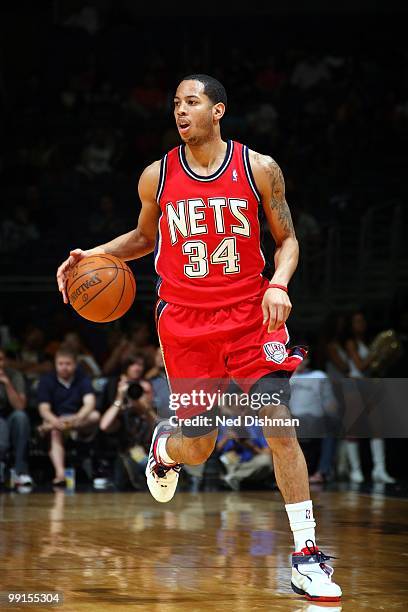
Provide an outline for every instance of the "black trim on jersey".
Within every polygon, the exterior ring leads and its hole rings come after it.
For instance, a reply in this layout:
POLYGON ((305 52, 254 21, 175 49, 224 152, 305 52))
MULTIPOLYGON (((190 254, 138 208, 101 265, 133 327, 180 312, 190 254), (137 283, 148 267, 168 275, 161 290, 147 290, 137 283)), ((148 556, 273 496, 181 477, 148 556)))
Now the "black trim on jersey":
POLYGON ((158 296, 158 294, 159 290, 162 283, 162 278, 158 275, 157 274, 155 286, 155 290, 158 296))
POLYGON ((247 146, 243 145, 242 149, 243 161, 246 174, 249 184, 255 196, 260 203, 261 201, 261 197, 256 185, 256 183, 253 175, 249 157, 249 151, 247 146))
POLYGON ((159 300, 156 307, 156 324, 157 326, 160 317, 165 307, 168 303, 163 300, 164 299, 159 299, 159 300))
POLYGON ((167 153, 162 159, 160 165, 160 170, 159 181, 157 190, 156 195, 156 200, 158 204, 164 188, 165 178, 166 180, 167 166, 167 153))
POLYGON ((232 140, 228 140, 226 153, 223 161, 221 165, 216 172, 210 175, 206 176, 199 175, 192 171, 188 164, 185 153, 185 144, 180 146, 178 151, 179 155, 179 160, 181 165, 183 169, 189 177, 199 181, 204 182, 212 181, 220 177, 224 172, 228 166, 232 158, 234 149, 234 144, 232 140))

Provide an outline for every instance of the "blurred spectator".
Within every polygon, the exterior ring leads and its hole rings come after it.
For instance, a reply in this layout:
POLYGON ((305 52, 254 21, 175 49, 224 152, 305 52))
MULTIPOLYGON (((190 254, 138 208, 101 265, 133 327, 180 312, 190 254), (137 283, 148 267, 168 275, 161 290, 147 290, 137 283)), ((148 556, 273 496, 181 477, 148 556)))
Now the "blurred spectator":
POLYGON ((52 361, 45 348, 45 339, 44 332, 37 326, 29 324, 23 336, 21 348, 18 350, 14 359, 10 360, 10 364, 24 374, 30 382, 37 381, 41 374, 48 372, 52 369, 52 361))
POLYGON ((25 207, 27 208, 29 216, 37 220, 40 227, 45 227, 50 218, 49 211, 47 211, 43 200, 41 196, 40 191, 38 185, 32 184, 26 188, 25 193, 25 207))
POLYGON ((28 417, 25 411, 26 405, 25 383, 22 374, 7 366, 5 352, 0 347, 0 483, 4 483, 7 452, 11 446, 14 454, 14 468, 15 475, 14 482, 16 486, 32 486, 32 480, 28 472, 28 465, 27 461, 30 432, 30 425, 28 417))
POLYGON ((220 460, 223 464, 226 470, 225 474, 221 476, 221 480, 229 487, 234 490, 239 490, 242 484, 248 485, 249 484, 259 483, 268 479, 272 479, 273 469, 272 454, 263 435, 261 427, 255 426, 244 427, 247 433, 247 438, 239 437, 236 431, 220 426, 216 447, 220 460))
POLYGON ((127 388, 126 384, 124 382, 121 386, 120 398, 117 398, 117 395, 120 382, 124 380, 136 382, 141 384, 146 392, 152 396, 152 387, 150 381, 145 380, 144 375, 146 368, 146 360, 144 354, 140 352, 128 357, 122 364, 120 374, 109 378, 104 388, 101 400, 101 410, 104 412, 113 403, 115 399, 122 399, 126 396, 127 388))
POLYGON ((319 341, 319 353, 320 364, 326 371, 332 382, 337 380, 341 381, 343 377, 349 375, 350 367, 347 354, 344 346, 346 329, 345 330, 346 320, 345 314, 339 313, 330 313, 326 319, 324 326, 323 332, 319 341))
POLYGON ((396 363, 392 366, 391 373, 393 377, 397 378, 399 377, 404 378, 408 378, 408 310, 404 310, 400 315, 398 319, 397 330, 397 335, 398 339, 401 344, 402 352, 400 357, 396 363))
POLYGON ((91 35, 95 35, 99 30, 101 26, 99 12, 95 6, 85 5, 78 13, 74 13, 61 24, 67 27, 73 27, 80 28, 84 29, 87 33, 91 35))
POLYGON ((321 59, 314 54, 310 54, 310 55, 296 64, 291 79, 291 83, 295 86, 299 87, 302 90, 307 90, 320 84, 321 82, 330 78, 330 73, 328 68, 324 59, 321 59))
POLYGON ((129 334, 121 340, 112 351, 111 355, 108 357, 103 366, 103 371, 105 375, 111 375, 118 374, 122 369, 126 361, 134 354, 142 352, 148 361, 154 362, 156 352, 156 348, 151 340, 151 332, 147 321, 135 321, 132 324, 129 334))
POLYGON ((307 246, 311 247, 319 243, 321 233, 319 225, 316 219, 306 208, 300 201, 296 201, 291 207, 292 216, 297 239, 302 247, 307 246))
POLYGON ((43 422, 38 429, 41 434, 50 434, 51 442, 49 454, 55 471, 54 486, 65 486, 65 451, 64 444, 66 436, 85 442, 91 441, 96 433, 100 415, 95 409, 95 396, 91 381, 78 366, 76 356, 71 349, 62 347, 55 354, 55 370, 41 377, 38 389, 38 406, 43 422))
POLYGON ((119 442, 119 453, 115 466, 114 483, 120 489, 124 488, 128 480, 136 489, 146 488, 144 473, 146 467, 151 437, 156 419, 153 409, 151 384, 142 378, 144 371, 144 355, 138 355, 124 363, 122 374, 110 380, 104 390, 101 405, 103 412, 99 428, 104 432, 116 435, 119 442))
POLYGON ((357 311, 349 314, 346 326, 346 338, 345 347, 349 362, 350 370, 349 375, 354 378, 361 378, 368 372, 372 359, 367 342, 367 320, 362 312, 357 311))
POLYGON ((98 129, 91 138, 91 141, 84 149, 81 156, 81 161, 77 168, 78 171, 86 175, 90 178, 104 174, 108 174, 112 172, 112 164, 115 151, 115 141, 112 135, 102 129, 98 129))
POLYGON ((248 128, 250 128, 252 136, 257 141, 257 147, 266 151, 270 148, 270 143, 276 142, 278 138, 278 113, 275 107, 270 102, 263 102, 247 115, 248 128))
POLYGON ((101 376, 101 370, 94 356, 91 352, 85 345, 79 333, 75 331, 72 331, 65 334, 63 341, 63 346, 70 349, 74 353, 76 354, 78 363, 89 377, 97 377, 101 376))
POLYGON ((261 92, 268 92, 273 93, 277 91, 280 87, 284 80, 285 76, 281 69, 277 65, 275 58, 273 56, 269 56, 266 61, 265 65, 259 71, 256 76, 256 84, 258 88, 261 92))
POLYGON ((142 117, 147 118, 161 110, 163 110, 166 100, 166 94, 160 87, 154 74, 155 73, 148 72, 144 77, 142 84, 134 87, 131 92, 128 102, 128 107, 134 112, 142 117))
POLYGON ((100 198, 98 210, 91 214, 89 221, 89 228, 94 240, 102 243, 112 239, 112 237, 122 234, 128 229, 120 214, 115 208, 114 200, 110 194, 105 194, 100 198))
MULTIPOLYGON (((343 381, 344 377, 348 376, 350 368, 348 357, 344 347, 346 330, 346 317, 344 313, 333 312, 327 316, 323 326, 323 330, 319 337, 316 363, 319 369, 323 369, 328 375, 338 406, 340 421, 345 411, 344 396, 344 388, 343 381)), ((337 448, 336 467, 336 476, 339 478, 346 477, 348 473, 347 445, 345 440, 338 440, 337 448)))
POLYGON ((320 439, 320 453, 316 471, 309 477, 310 483, 321 483, 332 478, 334 469, 334 461, 336 445, 335 433, 338 425, 338 416, 337 405, 328 375, 323 371, 312 367, 309 356, 300 364, 290 380, 291 390, 290 406, 291 414, 300 420, 299 437, 304 438, 320 439))
POLYGON ((13 252, 22 248, 35 241, 39 240, 40 236, 39 230, 34 221, 31 219, 29 210, 24 206, 20 204, 14 208, 10 217, 4 219, 0 227, 0 252, 13 252))
MULTIPOLYGON (((358 380, 369 374, 370 364, 373 358, 367 343, 367 322, 364 314, 360 311, 354 311, 349 315, 346 328, 346 340, 345 344, 350 366, 349 376, 358 380)), ((385 448, 384 440, 380 438, 370 438, 370 444, 371 456, 373 465, 371 474, 373 481, 390 484, 395 483, 395 479, 389 475, 386 469, 385 448)), ((359 485, 365 480, 361 467, 359 444, 359 440, 347 439, 346 444, 348 457, 351 469, 350 474, 350 480, 359 485)), ((370 411, 375 419, 377 411, 375 406, 370 407, 372 400, 368 395, 366 387, 355 382, 367 417, 369 426, 370 411)))
POLYGON ((153 392, 153 405, 158 416, 162 419, 169 418, 172 414, 169 408, 169 398, 170 392, 165 369, 161 347, 157 347, 155 358, 155 366, 149 370, 146 375, 146 379, 150 382, 153 392))

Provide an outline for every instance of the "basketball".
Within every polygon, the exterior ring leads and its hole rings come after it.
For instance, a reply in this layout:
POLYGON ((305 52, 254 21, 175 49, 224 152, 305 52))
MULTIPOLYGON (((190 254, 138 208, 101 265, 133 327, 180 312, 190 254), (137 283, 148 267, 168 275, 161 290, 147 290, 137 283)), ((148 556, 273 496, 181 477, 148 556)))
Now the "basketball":
POLYGON ((112 255, 95 255, 85 257, 70 271, 67 284, 67 292, 70 303, 77 313, 86 319, 95 322, 109 322, 120 318, 128 311, 134 300, 136 292, 136 282, 132 272, 125 262, 112 255))

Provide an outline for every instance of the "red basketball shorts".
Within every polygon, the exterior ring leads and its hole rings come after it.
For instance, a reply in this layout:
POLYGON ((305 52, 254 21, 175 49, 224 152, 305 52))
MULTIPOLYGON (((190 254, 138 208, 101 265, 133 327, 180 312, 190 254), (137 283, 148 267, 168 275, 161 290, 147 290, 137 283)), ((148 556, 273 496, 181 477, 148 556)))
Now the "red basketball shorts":
MULTIPOLYGON (((170 389, 173 394, 189 393, 194 389, 202 389, 206 392, 225 391, 230 382, 236 382, 244 393, 248 393, 258 380, 271 373, 287 372, 288 378, 305 356, 305 350, 299 347, 288 348, 289 336, 286 325, 268 334, 268 324, 263 325, 263 315, 261 305, 264 293, 267 287, 263 286, 259 294, 251 299, 223 308, 218 308, 214 310, 182 306, 159 300, 156 307, 156 322, 170 389)), ((178 418, 188 418, 202 413, 209 408, 202 405, 191 405, 186 401, 184 406, 178 407, 177 414, 178 418)))

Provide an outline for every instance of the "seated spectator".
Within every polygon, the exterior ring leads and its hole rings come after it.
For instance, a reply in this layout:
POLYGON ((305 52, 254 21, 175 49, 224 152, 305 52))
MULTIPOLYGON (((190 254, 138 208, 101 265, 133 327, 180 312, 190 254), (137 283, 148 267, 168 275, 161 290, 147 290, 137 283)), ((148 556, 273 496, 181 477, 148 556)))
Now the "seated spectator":
POLYGON ((242 438, 233 430, 222 427, 220 427, 216 447, 220 460, 224 465, 226 469, 226 474, 220 477, 232 490, 239 490, 242 483, 249 484, 259 483, 272 476, 273 470, 272 454, 263 435, 262 429, 257 426, 245 427, 249 437, 242 438))
POLYGON ((146 379, 150 382, 153 392, 153 404, 157 415, 161 418, 168 418, 173 414, 169 407, 169 396, 170 392, 165 369, 161 347, 157 347, 155 358, 155 366, 149 370, 146 375, 146 379))
POLYGON ((337 404, 328 375, 321 370, 313 368, 308 357, 298 367, 290 381, 291 389, 290 409, 292 416, 300 420, 299 437, 320 439, 320 453, 316 471, 308 479, 313 483, 322 483, 329 479, 333 473, 336 444, 336 439, 333 434, 338 424, 337 404))
POLYGON ((127 337, 123 337, 121 341, 115 347, 103 366, 103 371, 104 375, 116 375, 122 371, 124 365, 133 354, 142 352, 147 359, 154 360, 156 352, 156 347, 151 341, 151 334, 149 326, 146 321, 135 321, 127 337))
POLYGON ((101 376, 101 370, 94 356, 89 349, 85 346, 81 337, 77 331, 72 331, 65 334, 63 341, 64 347, 71 349, 77 356, 78 363, 89 377, 97 377, 101 376))
POLYGON ((30 324, 27 327, 23 336, 21 347, 14 358, 9 364, 24 374, 30 382, 38 380, 41 374, 48 372, 52 369, 52 361, 45 349, 45 342, 44 333, 40 328, 30 324))
POLYGON ((18 205, 13 208, 12 216, 5 218, 0 227, 0 251, 5 253, 14 252, 22 248, 25 248, 28 243, 39 240, 40 234, 36 224, 31 220, 29 211, 24 205, 18 205))
POLYGON ((89 226, 90 232, 94 235, 93 240, 100 242, 109 241, 113 235, 119 235, 127 231, 127 226, 120 214, 115 208, 114 200, 110 194, 104 194, 100 199, 97 211, 91 214, 89 220, 89 226))
POLYGON ((291 80, 292 85, 296 86, 301 90, 308 90, 319 85, 322 81, 326 81, 330 79, 330 72, 326 64, 325 60, 320 58, 314 54, 310 54, 309 56, 302 59, 295 65, 292 75, 291 80))
POLYGON ((123 366, 122 374, 118 377, 112 378, 105 387, 102 399, 102 407, 103 413, 100 424, 100 429, 109 434, 116 434, 118 438, 119 455, 115 465, 115 484, 119 489, 123 488, 128 479, 136 489, 146 488, 144 473, 146 466, 151 438, 156 419, 153 409, 151 384, 142 378, 145 363, 143 355, 135 355, 126 362, 123 366))
POLYGON ((150 118, 153 113, 159 112, 164 108, 166 101, 166 95, 160 86, 155 75, 151 73, 146 74, 141 84, 134 87, 131 92, 129 97, 128 104, 129 109, 144 118, 150 118))
POLYGON ((11 445, 14 455, 15 486, 32 486, 32 480, 28 472, 28 465, 27 461, 30 432, 30 425, 28 417, 25 411, 26 405, 25 383, 21 373, 7 366, 5 352, 0 347, 0 484, 5 481, 5 458, 11 445))
POLYGON ((76 169, 90 178, 93 178, 104 174, 108 174, 112 172, 112 166, 114 158, 116 145, 115 138, 103 129, 97 129, 93 135, 89 144, 82 151, 80 163, 76 169))
POLYGON ((57 350, 55 357, 55 370, 42 376, 39 383, 37 394, 40 414, 44 421, 38 431, 43 434, 50 433, 51 442, 49 454, 55 471, 55 477, 52 483, 56 486, 65 486, 65 461, 64 434, 70 435, 73 440, 77 439, 87 442, 91 440, 95 434, 100 417, 99 413, 95 408, 95 396, 91 381, 78 366, 76 355, 68 348, 62 347, 57 350))
POLYGON ((319 225, 316 219, 301 202, 299 202, 292 207, 293 211, 293 221, 296 233, 296 236, 299 242, 303 246, 312 246, 320 243, 321 233, 319 225))

